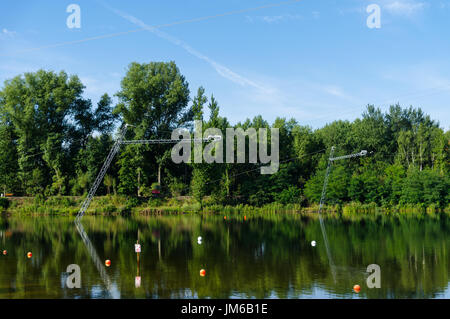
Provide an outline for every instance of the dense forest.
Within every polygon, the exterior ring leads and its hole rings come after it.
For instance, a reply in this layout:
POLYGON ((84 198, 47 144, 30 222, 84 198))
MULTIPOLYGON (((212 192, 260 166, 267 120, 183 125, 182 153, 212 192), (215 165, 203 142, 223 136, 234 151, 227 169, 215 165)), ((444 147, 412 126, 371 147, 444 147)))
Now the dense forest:
POLYGON ((203 199, 208 196, 210 202, 224 205, 241 203, 258 206, 274 202, 307 206, 319 201, 330 148, 336 145, 336 156, 367 150, 369 156, 333 163, 327 197, 331 203, 357 202, 381 205, 414 204, 445 206, 449 205, 450 167, 450 131, 445 131, 419 108, 392 105, 386 113, 371 104, 366 107, 361 117, 352 122, 337 120, 317 130, 301 124, 301 119, 278 118, 271 124, 259 116, 232 125, 220 114, 218 101, 201 86, 191 100, 188 82, 174 63, 153 62, 147 64, 131 63, 122 81, 120 92, 108 92, 117 98, 117 105, 107 93, 96 104, 83 97, 85 87, 77 76, 42 70, 17 76, 5 82, 0 91, 0 188, 2 193, 12 193, 16 196, 30 196, 83 195, 88 191, 113 144, 119 127, 125 123, 133 125, 127 132, 126 139, 145 139, 170 138, 172 130, 181 126, 193 130, 193 120, 203 120, 203 130, 212 127, 219 128, 225 133, 225 128, 279 128, 280 170, 274 175, 260 175, 260 164, 172 163, 170 155, 172 145, 124 145, 114 161, 97 194, 121 194, 131 197, 149 197, 153 188, 161 188, 163 196, 191 195, 203 205, 203 199))

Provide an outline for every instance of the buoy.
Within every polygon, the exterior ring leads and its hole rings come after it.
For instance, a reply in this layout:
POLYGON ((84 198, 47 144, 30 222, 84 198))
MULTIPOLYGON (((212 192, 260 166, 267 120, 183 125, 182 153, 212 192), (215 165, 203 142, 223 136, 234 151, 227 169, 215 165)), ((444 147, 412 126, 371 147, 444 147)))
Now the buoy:
POLYGON ((247 219, 245 215, 244 218, 245 221, 247 219))
POLYGON ((202 237, 200 235, 198 238, 199 243, 200 242, 202 241, 202 237))
POLYGON ((224 220, 228 219, 226 218, 228 217, 224 216, 224 220))
POLYGON ((3 250, 3 255, 7 255, 7 250, 3 250))
POLYGON ((27 255, 28 258, 32 258, 32 253, 30 252, 28 252, 27 255))
POLYGON ((353 290, 357 293, 359 293, 361 288, 359 285, 354 285, 353 290))
POLYGON ((105 263, 106 266, 109 267, 111 266, 111 261, 110 260, 106 260, 105 263))
POLYGON ((203 269, 201 269, 200 272, 200 276, 204 277, 206 275, 206 271, 203 269))
POLYGON ((311 244, 311 246, 315 247, 316 245, 316 241, 312 241, 311 244))

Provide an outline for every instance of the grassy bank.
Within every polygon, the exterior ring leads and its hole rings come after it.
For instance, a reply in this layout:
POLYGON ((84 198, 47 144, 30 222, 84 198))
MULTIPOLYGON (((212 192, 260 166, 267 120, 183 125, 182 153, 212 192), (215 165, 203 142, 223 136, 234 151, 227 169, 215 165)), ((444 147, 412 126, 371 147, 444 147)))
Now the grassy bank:
MULTIPOLYGON (((183 197, 167 199, 143 198, 127 198, 123 196, 99 196, 94 198, 86 214, 91 215, 163 214, 168 213, 195 213, 202 212, 228 214, 278 213, 295 213, 312 214, 318 212, 318 205, 313 205, 309 207, 303 207, 297 204, 284 205, 277 203, 273 203, 258 207, 240 204, 235 206, 214 204, 207 199, 202 209, 191 197, 183 197)), ((16 197, 8 198, 8 203, 3 199, 3 205, 0 209, 3 213, 26 215, 76 215, 84 197, 64 196, 60 197, 51 197, 46 199, 42 197, 16 197)), ((422 205, 397 205, 380 207, 375 204, 364 204, 352 202, 341 205, 329 205, 324 207, 324 212, 342 216, 349 216, 374 213, 391 214, 419 214, 423 213, 432 214, 446 214, 450 216, 450 204, 444 210, 435 205, 428 206, 422 205)))

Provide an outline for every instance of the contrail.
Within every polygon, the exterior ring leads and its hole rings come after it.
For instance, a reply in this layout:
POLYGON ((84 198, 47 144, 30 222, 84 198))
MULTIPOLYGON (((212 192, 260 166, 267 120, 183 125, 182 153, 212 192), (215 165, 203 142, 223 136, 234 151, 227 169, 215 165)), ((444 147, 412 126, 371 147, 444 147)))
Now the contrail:
MULTIPOLYGON (((152 27, 156 28, 155 29, 183 24, 208 20, 220 17, 228 16, 242 13, 260 10, 295 3, 304 0, 292 0, 290 1, 286 1, 264 5, 262 6, 232 11, 214 15, 196 18, 177 21, 172 23, 156 25, 152 27)), ((86 38, 78 40, 62 42, 39 47, 32 48, 21 50, 16 51, 9 54, 0 54, 0 56, 7 56, 13 54, 17 54, 31 52, 51 48, 59 47, 74 44, 82 43, 95 40, 110 38, 143 31, 147 30, 145 28, 141 28, 137 29, 114 33, 107 34, 96 36, 86 38)))
POLYGON ((196 50, 189 45, 183 41, 176 38, 154 27, 148 25, 144 23, 144 22, 133 16, 113 8, 106 5, 104 6, 123 18, 140 27, 144 29, 153 33, 159 37, 164 39, 182 48, 192 55, 206 62, 212 66, 216 71, 220 75, 242 86, 250 86, 256 88, 260 90, 267 90, 267 89, 252 81, 234 72, 228 68, 222 65, 196 50))

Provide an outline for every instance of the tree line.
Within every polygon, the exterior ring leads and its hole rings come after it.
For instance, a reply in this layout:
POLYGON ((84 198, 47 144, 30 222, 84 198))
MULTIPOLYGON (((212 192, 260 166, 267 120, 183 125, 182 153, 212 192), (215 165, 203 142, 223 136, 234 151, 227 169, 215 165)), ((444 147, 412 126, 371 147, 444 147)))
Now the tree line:
POLYGON ((372 105, 368 105, 360 118, 353 121, 336 120, 316 130, 294 119, 276 118, 272 124, 258 116, 232 125, 220 112, 219 104, 213 95, 207 96, 202 86, 191 100, 189 84, 174 62, 130 63, 116 95, 117 104, 106 92, 96 104, 83 96, 85 87, 77 76, 43 70, 16 76, 6 81, 0 91, 0 192, 24 196, 83 195, 88 191, 114 142, 119 127, 125 123, 132 125, 127 132, 126 139, 149 139, 170 138, 174 128, 183 127, 193 130, 193 120, 203 121, 203 130, 214 127, 225 133, 226 128, 279 128, 280 170, 274 175, 260 175, 259 164, 173 163, 170 156, 172 145, 125 145, 114 160, 97 194, 121 194, 133 197, 150 197, 152 189, 159 188, 168 196, 191 195, 203 205, 205 198, 216 204, 231 204, 243 203, 259 206, 274 202, 307 205, 319 202, 330 148, 336 146, 336 156, 367 150, 370 156, 333 163, 327 195, 330 203, 342 203, 351 201, 381 205, 418 204, 445 206, 449 205, 450 167, 450 131, 444 131, 437 122, 419 108, 392 105, 386 113, 372 105), (209 117, 203 115, 208 108, 209 117))

